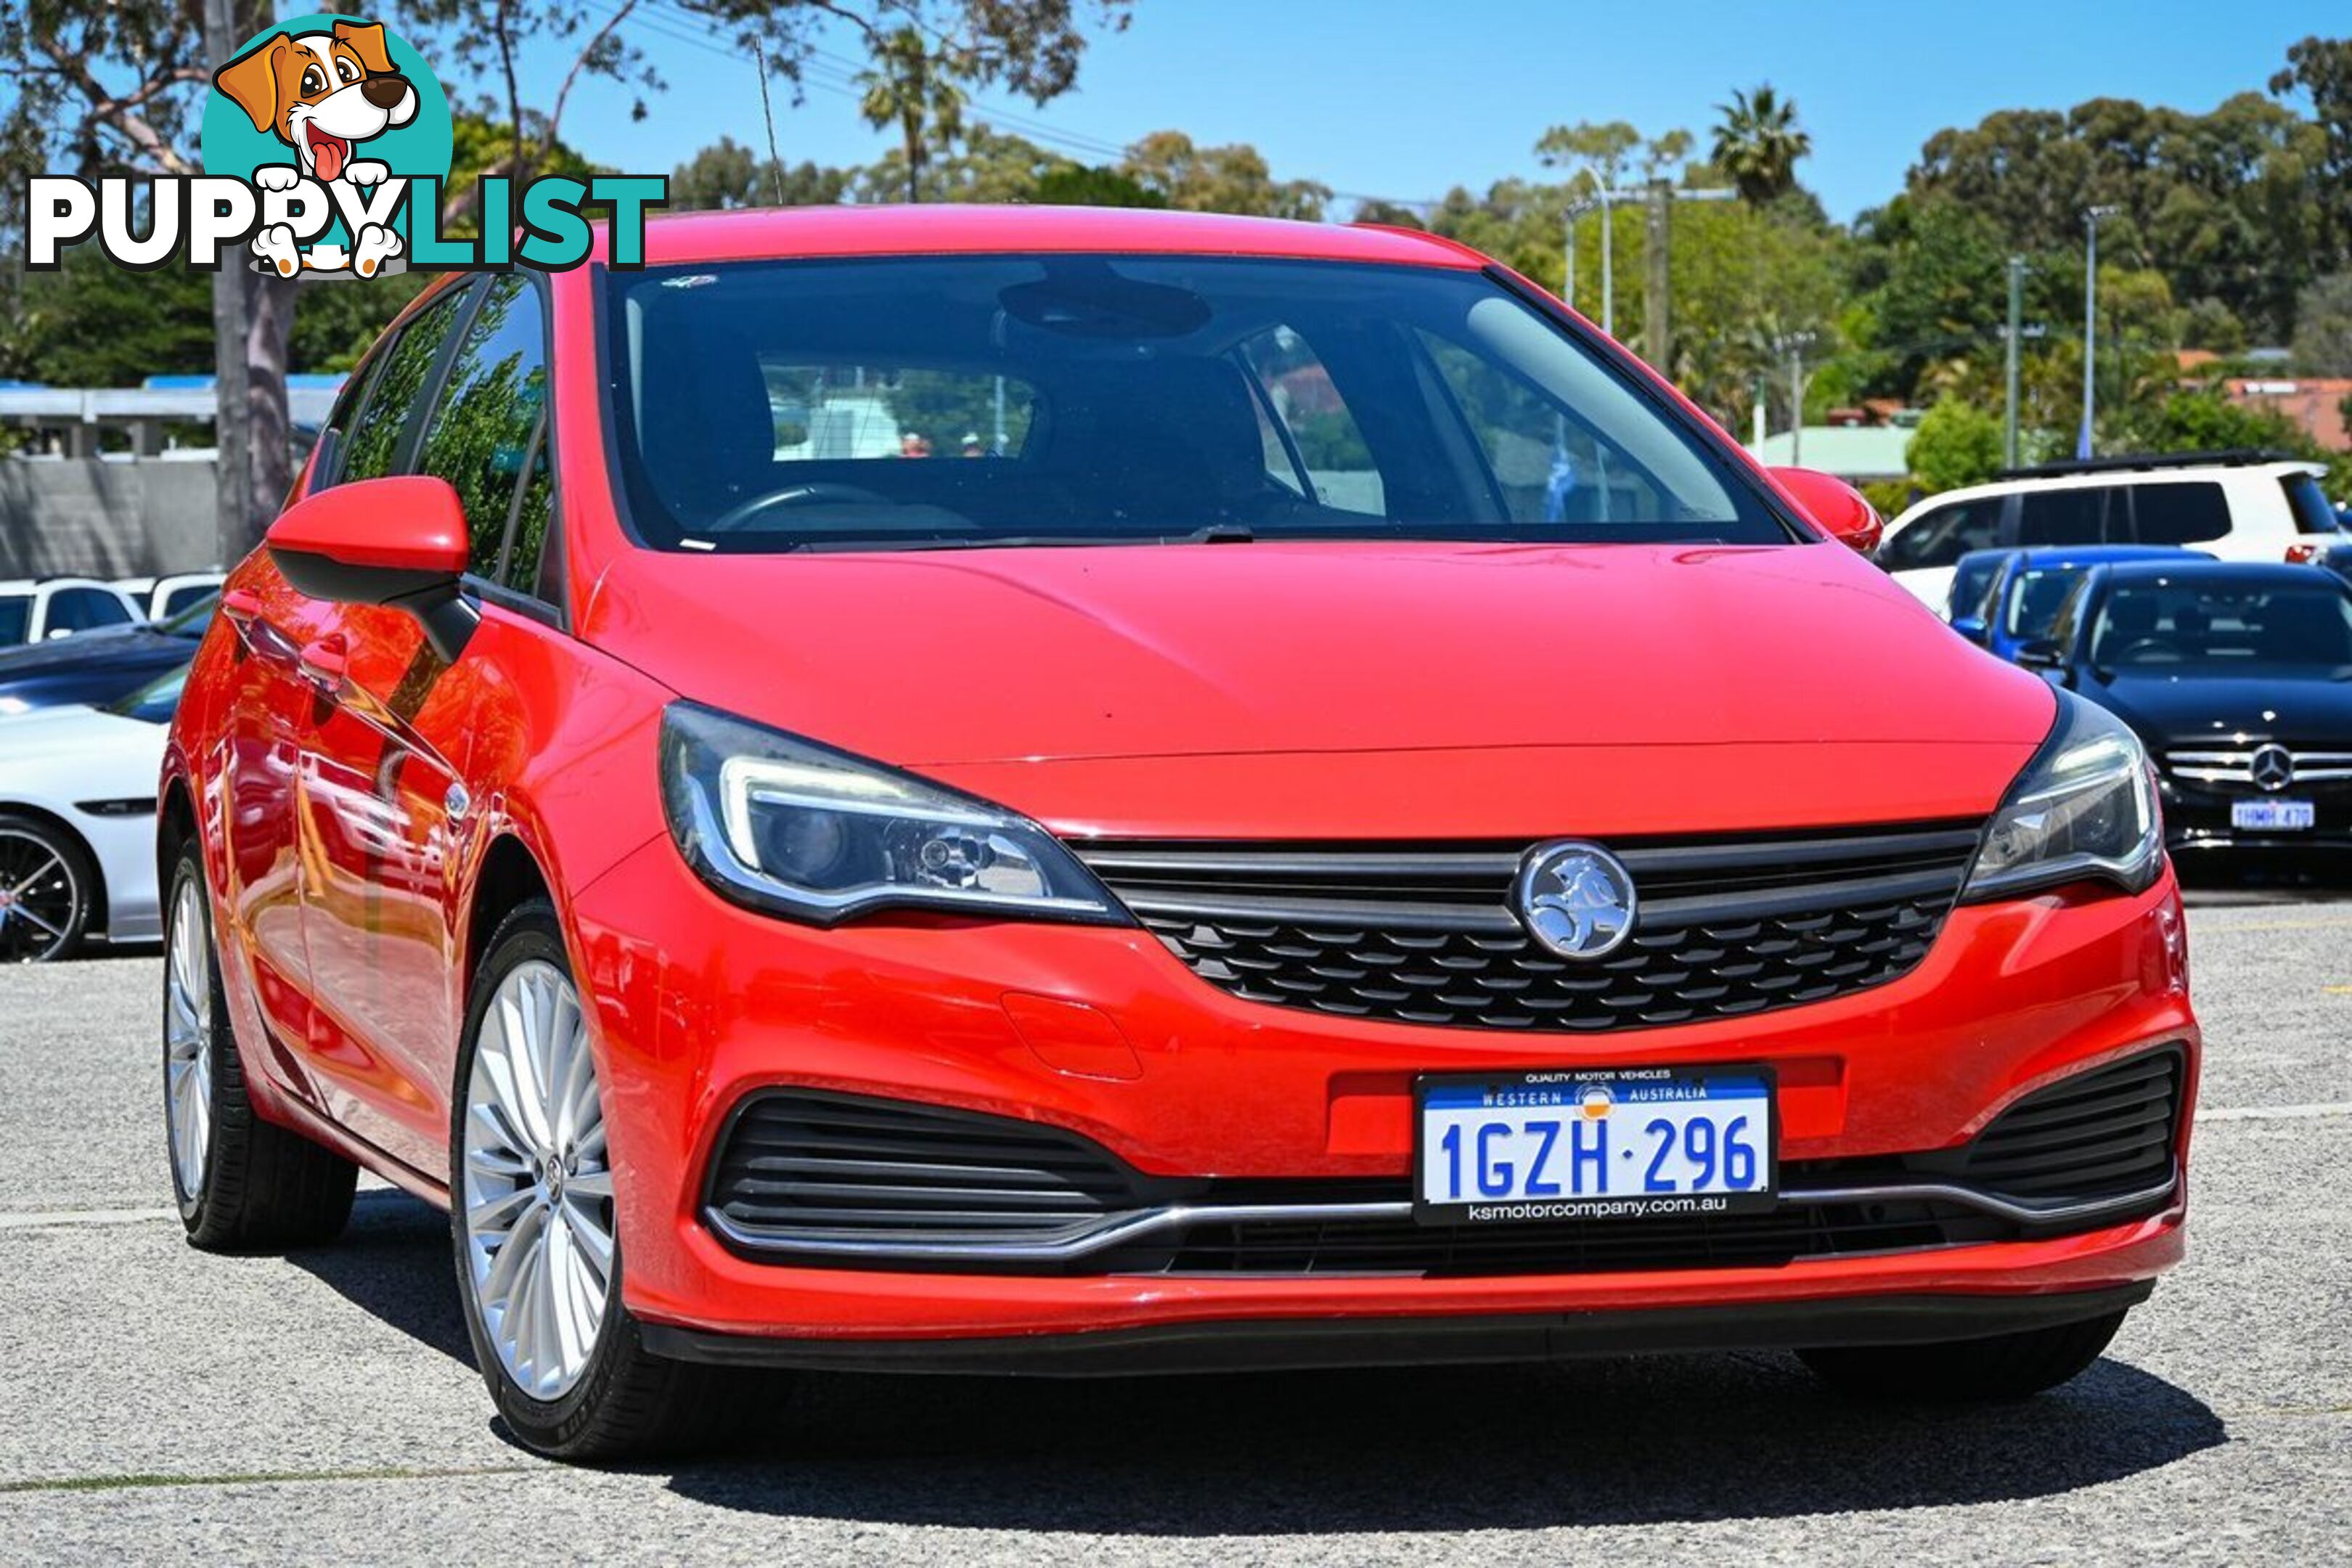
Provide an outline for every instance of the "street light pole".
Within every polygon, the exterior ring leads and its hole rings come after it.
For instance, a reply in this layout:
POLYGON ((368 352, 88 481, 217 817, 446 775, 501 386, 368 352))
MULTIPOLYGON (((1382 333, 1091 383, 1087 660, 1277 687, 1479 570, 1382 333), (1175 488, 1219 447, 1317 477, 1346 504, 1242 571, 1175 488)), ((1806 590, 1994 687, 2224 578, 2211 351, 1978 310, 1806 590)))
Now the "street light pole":
POLYGON ((1613 225, 1611 207, 1612 189, 1603 183, 1599 188, 1599 206, 1602 220, 1601 254, 1601 324, 1604 333, 1613 339, 1613 225))
POLYGON ((2114 205, 2092 205, 2084 214, 2086 230, 2083 412, 2076 455, 2079 460, 2090 458, 2094 449, 2094 419, 2095 397, 2095 326, 2097 234, 2099 220, 2117 211, 2114 205))
POLYGON ((2019 411, 2022 280, 2026 263, 2021 256, 2012 255, 2007 260, 2008 299, 2005 358, 2004 468, 2013 469, 2019 466, 2019 411))

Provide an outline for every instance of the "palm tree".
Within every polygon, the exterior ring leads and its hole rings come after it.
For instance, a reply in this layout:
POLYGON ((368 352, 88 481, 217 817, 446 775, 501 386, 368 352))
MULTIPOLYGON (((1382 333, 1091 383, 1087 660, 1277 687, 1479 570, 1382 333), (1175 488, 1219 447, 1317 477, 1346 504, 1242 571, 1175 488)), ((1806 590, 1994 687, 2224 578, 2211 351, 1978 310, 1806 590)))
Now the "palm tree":
POLYGON ((866 89, 860 106, 862 116, 878 130, 895 121, 900 126, 907 156, 908 200, 919 203, 928 146, 934 142, 944 146, 961 134, 966 94, 956 79, 960 72, 954 60, 930 53, 919 31, 910 25, 875 41, 873 51, 877 67, 860 73, 856 80, 866 89))
POLYGON ((1759 86, 1752 93, 1734 91, 1732 103, 1714 106, 1723 117, 1715 129, 1711 160, 1734 182, 1743 199, 1756 207, 1766 205, 1795 187, 1795 163, 1811 153, 1811 136, 1798 126, 1794 100, 1781 99, 1769 83, 1759 86))

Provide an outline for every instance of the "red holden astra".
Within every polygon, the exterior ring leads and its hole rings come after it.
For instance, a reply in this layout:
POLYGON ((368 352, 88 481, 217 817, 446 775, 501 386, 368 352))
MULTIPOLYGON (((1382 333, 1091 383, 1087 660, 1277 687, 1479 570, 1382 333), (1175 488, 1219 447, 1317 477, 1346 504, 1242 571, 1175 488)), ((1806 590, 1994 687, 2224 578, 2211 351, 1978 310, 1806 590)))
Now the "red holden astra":
POLYGON ((584 1459, 709 1437, 772 1398, 767 1369, 839 1367, 1058 1373, 1532 1358, 1702 1347, 1789 1347, 1832 1384, 1918 1398, 2023 1395, 2078 1373, 2180 1253, 2199 1036, 2147 760, 2123 724, 1956 638, 1867 562, 1877 518, 1833 479, 1759 468, 1660 379, 1505 268, 1423 234, 1166 214, 1015 209, 817 210, 661 220, 635 264, 440 280, 355 373, 268 546, 235 572, 188 682, 161 782, 168 1150, 188 1233, 207 1248, 315 1245, 343 1226, 361 1165, 449 1210, 462 1310, 499 1412, 531 1447, 584 1459))

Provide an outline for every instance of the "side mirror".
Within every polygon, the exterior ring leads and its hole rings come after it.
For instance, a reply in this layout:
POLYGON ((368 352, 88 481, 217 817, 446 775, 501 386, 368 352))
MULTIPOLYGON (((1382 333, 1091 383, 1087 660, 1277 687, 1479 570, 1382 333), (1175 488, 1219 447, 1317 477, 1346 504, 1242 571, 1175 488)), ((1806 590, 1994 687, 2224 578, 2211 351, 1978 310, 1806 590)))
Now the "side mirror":
POLYGON ((1988 625, 1982 616, 1972 615, 1954 617, 1949 624, 1953 630, 1966 639, 1979 646, 1986 646, 1989 635, 1988 625))
POLYGON ((1833 475, 1802 468, 1777 467, 1769 470, 1786 496, 1824 533, 1867 556, 1877 550, 1885 524, 1874 508, 1859 491, 1833 475))
POLYGON ((264 541, 278 571, 292 587, 313 599, 395 608, 417 618, 436 652, 451 663, 460 656, 479 621, 478 611, 459 589, 469 554, 468 534, 461 500, 448 482, 432 477, 399 477, 350 482, 311 495, 279 515, 264 541))
POLYGON ((2015 662, 2023 667, 2043 670, 2057 670, 2063 668, 2065 661, 2064 650, 2057 642, 2045 638, 2033 638, 2021 643, 2015 651, 2015 662))

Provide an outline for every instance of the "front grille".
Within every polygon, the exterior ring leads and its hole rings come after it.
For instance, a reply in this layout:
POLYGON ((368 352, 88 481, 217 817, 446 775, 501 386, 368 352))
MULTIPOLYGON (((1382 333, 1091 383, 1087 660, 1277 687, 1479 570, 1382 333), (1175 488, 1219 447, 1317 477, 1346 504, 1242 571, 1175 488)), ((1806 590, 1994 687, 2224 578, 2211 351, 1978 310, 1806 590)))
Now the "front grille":
POLYGON ((1977 1188, 2022 1201, 2098 1198, 2147 1190, 2164 1183, 2170 1173, 2181 1107, 2185 1059, 2179 1050, 2166 1047, 2051 1084, 2007 1109, 1959 1151, 1914 1157, 1906 1163, 1913 1172, 1941 1174, 1977 1188))
MULTIPOLYGON (((1568 1220, 1493 1225, 1428 1226, 1405 1219, 1345 1222, 1286 1220, 1194 1224, 1170 1239, 1137 1245, 1097 1260, 1094 1267, 1118 1273, 1309 1275, 1348 1273, 1404 1273, 1437 1278, 1780 1266, 1803 1259, 2012 1239, 2022 1232, 2013 1224, 1948 1202, 1903 1201, 1843 1204, 1787 1203, 1769 1212, 1728 1215, 1568 1220)), ((1783 1183, 1832 1186, 1843 1178, 1843 1162, 1829 1161, 1785 1166, 1783 1183)), ((1325 1184, 1320 1193, 1373 1201, 1409 1197, 1405 1183, 1325 1184)), ((1220 1183, 1202 1202, 1248 1201, 1249 1187, 1220 1183)))
POLYGON ((1855 832, 1696 841, 1627 840, 1609 847, 1628 869, 1640 898, 1634 931, 1623 948, 1601 961, 1561 960, 1529 938, 1507 902, 1527 847, 1303 846, 1086 841, 1073 845, 1083 860, 1195 974, 1239 998, 1360 1019, 1528 1030, 1601 1031, 1683 1024, 1822 1001, 1895 980, 1923 959, 1957 897, 1979 838, 1977 824, 1938 824, 1855 832))
POLYGON ((2162 770, 2174 780, 2200 784, 2223 786, 2252 792, 2259 788, 2284 789, 2292 785, 2352 781, 2352 752, 2285 748, 2292 774, 2273 784, 2257 784, 2253 762, 2262 746, 2222 749, 2171 750, 2161 754, 2162 770))

